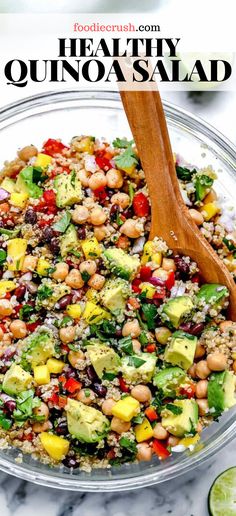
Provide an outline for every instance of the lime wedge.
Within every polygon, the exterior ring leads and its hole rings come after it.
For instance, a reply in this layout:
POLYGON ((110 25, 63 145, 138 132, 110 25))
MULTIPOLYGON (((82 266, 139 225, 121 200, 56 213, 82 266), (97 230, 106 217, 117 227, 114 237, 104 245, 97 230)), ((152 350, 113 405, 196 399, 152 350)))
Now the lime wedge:
POLYGON ((216 479, 212 485, 209 493, 208 502, 209 514, 212 516, 236 516, 236 466, 228 469, 219 475, 216 479))

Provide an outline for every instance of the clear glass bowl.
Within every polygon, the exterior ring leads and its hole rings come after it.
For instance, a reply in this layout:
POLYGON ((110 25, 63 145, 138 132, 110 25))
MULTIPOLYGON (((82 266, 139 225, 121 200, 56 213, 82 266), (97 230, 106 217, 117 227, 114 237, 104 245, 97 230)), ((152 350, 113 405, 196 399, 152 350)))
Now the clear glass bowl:
MULTIPOLYGON (((131 136, 118 94, 114 92, 104 92, 67 90, 59 93, 48 93, 28 98, 0 109, 0 137, 1 161, 13 159, 18 148, 31 143, 39 146, 47 137, 60 138, 66 143, 74 136, 80 134, 89 134, 99 136, 105 136, 110 140, 117 136, 131 136)), ((214 423, 202 433, 201 445, 193 452, 175 453, 163 463, 154 457, 151 463, 146 462, 103 470, 99 469, 86 473, 77 469, 72 472, 65 468, 51 468, 36 461, 27 455, 22 457, 22 462, 14 461, 20 452, 14 449, 8 449, 0 451, 0 469, 21 478, 40 484, 57 488, 82 491, 109 491, 133 489, 166 481, 190 470, 212 456, 235 437, 236 431, 235 410, 230 410, 220 419, 219 423, 214 423)), ((233 204, 236 188, 235 164, 236 160, 236 150, 232 143, 209 125, 183 110, 166 103, 165 108, 173 150, 185 157, 187 161, 198 166, 212 165, 219 175, 215 189, 233 204)))

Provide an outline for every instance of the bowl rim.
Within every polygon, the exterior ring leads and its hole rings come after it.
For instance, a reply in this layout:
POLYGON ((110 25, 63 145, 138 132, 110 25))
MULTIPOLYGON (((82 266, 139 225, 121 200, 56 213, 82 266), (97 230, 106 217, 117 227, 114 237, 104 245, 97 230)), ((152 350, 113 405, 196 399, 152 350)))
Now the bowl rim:
MULTIPOLYGON (((39 485, 61 489, 65 489, 73 491, 102 492, 122 491, 141 488, 167 481, 179 476, 202 464, 233 440, 236 434, 236 419, 215 441, 195 454, 190 454, 180 463, 171 465, 161 472, 149 472, 138 476, 101 480, 94 480, 88 477, 88 480, 81 480, 76 476, 68 476, 67 478, 35 471, 26 469, 24 464, 11 461, 7 458, 0 457, 0 469, 4 472, 39 485)), ((60 91, 47 91, 40 94, 32 95, 5 105, 0 110, 0 125, 6 120, 36 107, 45 106, 50 103, 55 104, 62 102, 89 100, 114 101, 120 104, 120 97, 118 92, 113 90, 102 91, 96 90, 86 90, 67 89, 60 91)), ((211 144, 218 146, 227 154, 226 159, 231 168, 236 170, 236 145, 206 121, 184 109, 167 101, 163 101, 164 108, 169 118, 174 117, 175 121, 184 123, 185 128, 194 129, 195 135, 200 134, 211 138, 211 144)))

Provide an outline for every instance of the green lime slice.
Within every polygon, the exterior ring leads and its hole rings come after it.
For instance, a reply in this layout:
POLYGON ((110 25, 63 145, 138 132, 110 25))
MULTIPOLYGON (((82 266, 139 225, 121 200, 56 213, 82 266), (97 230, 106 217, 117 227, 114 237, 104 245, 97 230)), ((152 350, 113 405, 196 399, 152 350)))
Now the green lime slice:
POLYGON ((208 502, 209 514, 212 516, 236 516, 236 466, 228 469, 219 475, 216 479, 212 485, 209 493, 208 502))

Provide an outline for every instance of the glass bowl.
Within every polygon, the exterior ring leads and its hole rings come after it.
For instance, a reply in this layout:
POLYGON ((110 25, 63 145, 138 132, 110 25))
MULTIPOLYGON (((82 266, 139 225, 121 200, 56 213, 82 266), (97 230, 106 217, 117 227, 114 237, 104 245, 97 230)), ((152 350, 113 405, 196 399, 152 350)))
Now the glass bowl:
MULTIPOLYGON (((52 92, 30 97, 0 109, 0 135, 1 161, 13 159, 17 149, 31 143, 40 146, 48 137, 61 138, 66 144, 74 135, 87 134, 106 137, 110 140, 116 137, 131 136, 124 112, 118 94, 114 92, 106 92, 66 90, 57 93, 52 92)), ((151 462, 145 462, 106 469, 98 469, 88 473, 77 469, 72 472, 65 468, 51 468, 36 461, 26 454, 19 461, 19 451, 12 449, 0 450, 0 469, 15 476, 43 485, 62 489, 84 491, 113 491, 133 489, 158 483, 169 480, 192 469, 212 456, 235 437, 236 431, 235 410, 230 410, 224 414, 218 423, 214 423, 203 432, 200 445, 194 452, 174 453, 166 461, 160 462, 155 456, 151 462)), ((184 157, 186 161, 199 166, 206 166, 211 164, 218 173, 216 191, 233 205, 236 186, 235 164, 236 160, 236 149, 224 136, 204 122, 185 111, 165 102, 165 109, 173 150, 184 157)))

